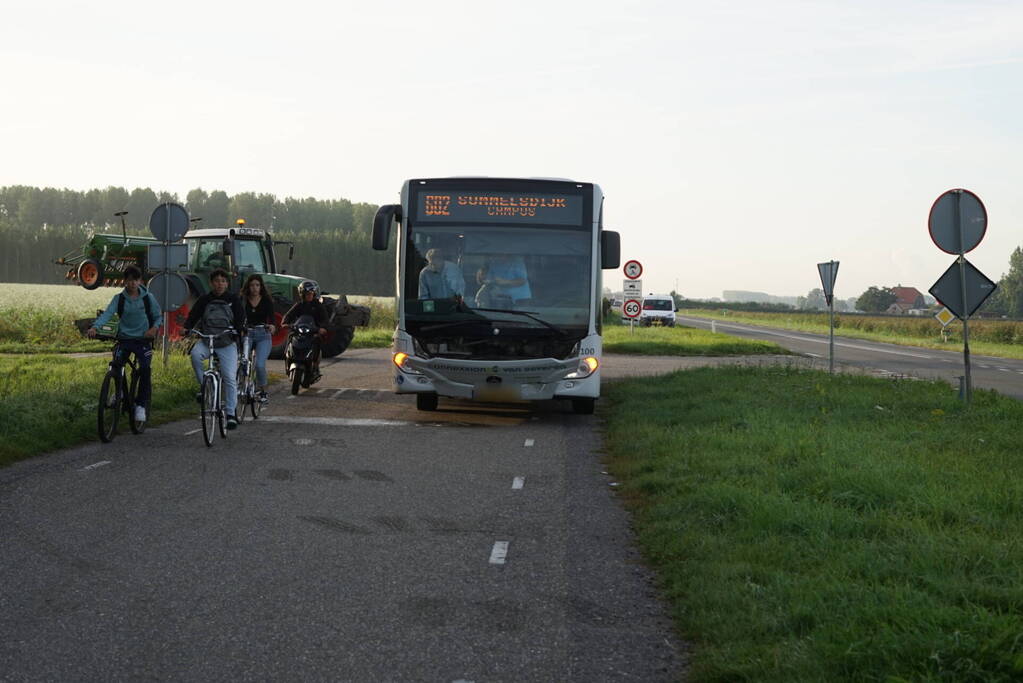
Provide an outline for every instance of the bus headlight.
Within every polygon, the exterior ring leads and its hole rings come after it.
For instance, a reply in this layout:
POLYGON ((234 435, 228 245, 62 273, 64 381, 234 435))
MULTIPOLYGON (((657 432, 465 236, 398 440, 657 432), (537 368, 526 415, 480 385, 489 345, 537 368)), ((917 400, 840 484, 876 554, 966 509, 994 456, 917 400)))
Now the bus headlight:
POLYGON ((411 368, 408 363, 409 354, 402 352, 398 352, 393 355, 392 360, 399 370, 407 374, 422 374, 418 371, 411 368))
POLYGON ((588 356, 581 359, 577 368, 574 372, 566 375, 564 379, 579 379, 584 378, 592 374, 599 366, 599 362, 597 358, 592 356, 588 356))

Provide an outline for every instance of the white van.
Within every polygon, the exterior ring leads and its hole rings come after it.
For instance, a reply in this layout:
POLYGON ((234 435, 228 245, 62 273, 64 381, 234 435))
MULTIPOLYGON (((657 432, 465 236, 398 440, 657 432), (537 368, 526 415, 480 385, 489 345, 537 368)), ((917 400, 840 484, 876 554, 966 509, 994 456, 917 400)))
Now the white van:
POLYGON ((636 322, 643 326, 660 325, 674 327, 676 320, 676 308, 674 300, 670 295, 650 294, 643 298, 643 303, 641 312, 636 322))

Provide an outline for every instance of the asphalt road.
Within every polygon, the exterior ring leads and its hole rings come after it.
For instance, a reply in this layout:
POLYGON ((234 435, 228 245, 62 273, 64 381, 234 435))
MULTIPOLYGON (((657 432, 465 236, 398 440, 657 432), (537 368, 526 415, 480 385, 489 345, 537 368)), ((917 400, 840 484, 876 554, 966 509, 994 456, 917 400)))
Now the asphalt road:
MULTIPOLYGON (((959 377, 966 374, 961 344, 956 350, 946 351, 873 342, 835 336, 835 363, 840 366, 878 371, 892 375, 902 375, 946 381, 958 390, 959 377)), ((819 359, 820 367, 827 368, 829 349, 829 336, 767 327, 716 321, 710 319, 690 316, 678 316, 678 324, 707 329, 713 327, 720 332, 740 337, 770 341, 792 351, 819 359)), ((1009 359, 971 354, 971 375, 974 388, 991 389, 1018 399, 1023 399, 1023 360, 1009 359)))
MULTIPOLYGON (((597 417, 573 415, 566 404, 485 406, 441 400, 437 413, 418 412, 413 399, 392 394, 387 350, 353 350, 324 365, 324 380, 295 398, 278 385, 265 414, 206 449, 195 420, 165 424, 136 437, 123 430, 110 445, 96 443, 39 457, 0 471, 0 680, 330 680, 519 681, 678 680, 685 672, 685 645, 676 639, 652 579, 634 546, 627 515, 603 471, 597 417)), ((608 358, 604 367, 608 377, 664 371, 707 360, 608 358)))

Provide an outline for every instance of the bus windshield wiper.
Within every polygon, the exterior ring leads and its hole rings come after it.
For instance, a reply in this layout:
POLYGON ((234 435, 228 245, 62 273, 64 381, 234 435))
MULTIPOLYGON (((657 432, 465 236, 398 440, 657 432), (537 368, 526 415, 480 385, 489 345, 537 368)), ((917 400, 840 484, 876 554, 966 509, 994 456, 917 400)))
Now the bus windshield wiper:
POLYGON ((530 312, 517 310, 505 309, 483 308, 475 308, 471 310, 477 311, 492 312, 519 315, 529 318, 541 324, 563 336, 568 336, 567 332, 530 312))

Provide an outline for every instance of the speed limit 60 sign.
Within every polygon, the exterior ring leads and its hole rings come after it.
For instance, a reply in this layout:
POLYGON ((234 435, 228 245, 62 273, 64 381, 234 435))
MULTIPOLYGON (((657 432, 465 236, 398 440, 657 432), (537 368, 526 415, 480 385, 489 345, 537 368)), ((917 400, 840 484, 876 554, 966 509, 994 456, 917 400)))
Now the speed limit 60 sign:
POLYGON ((623 315, 629 318, 634 318, 639 316, 642 307, 641 302, 635 299, 630 299, 625 301, 622 307, 622 311, 623 315))

